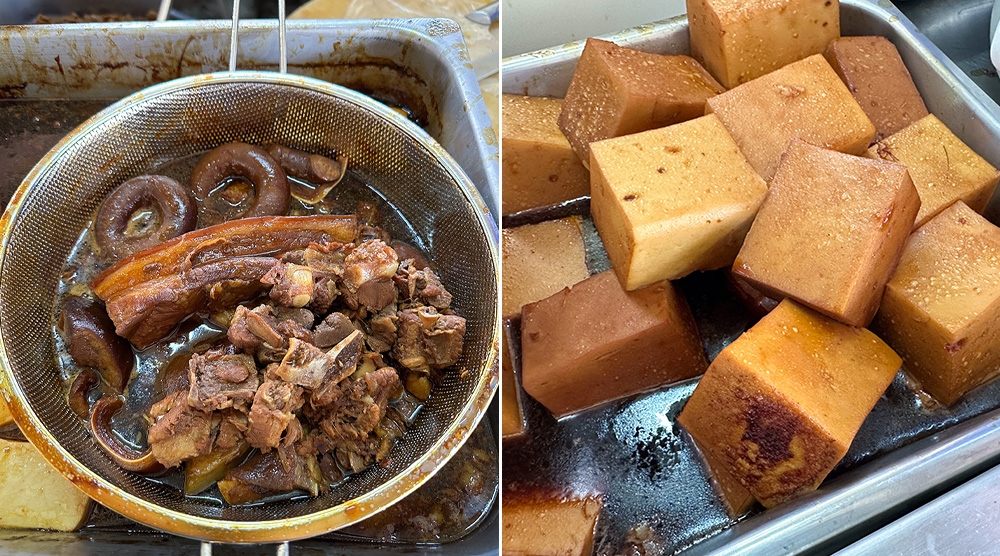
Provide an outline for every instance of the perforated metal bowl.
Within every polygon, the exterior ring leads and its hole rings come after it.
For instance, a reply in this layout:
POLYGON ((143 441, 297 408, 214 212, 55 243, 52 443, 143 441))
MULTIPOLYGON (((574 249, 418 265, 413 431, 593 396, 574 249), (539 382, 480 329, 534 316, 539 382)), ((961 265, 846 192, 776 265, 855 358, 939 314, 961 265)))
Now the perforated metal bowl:
POLYGON ((36 166, 17 190, 0 223, 0 357, 2 390, 19 427, 50 463, 95 500, 137 521, 176 534, 213 541, 266 542, 304 538, 354 523, 392 504, 425 482, 460 446, 482 416, 497 385, 499 331, 498 284, 498 231, 474 186, 447 153, 422 130, 388 108, 350 90, 313 79, 274 73, 229 72, 178 79, 137 93, 102 111, 68 135, 36 166), (378 191, 407 218, 454 297, 453 309, 468 319, 465 348, 457 367, 435 391, 412 427, 390 452, 388 467, 373 466, 320 497, 235 508, 196 498, 121 469, 95 445, 80 419, 69 408, 57 364, 53 327, 56 287, 70 250, 99 203, 118 184, 168 161, 236 140, 258 144, 273 142, 323 154, 335 149, 347 155, 353 172, 378 191))

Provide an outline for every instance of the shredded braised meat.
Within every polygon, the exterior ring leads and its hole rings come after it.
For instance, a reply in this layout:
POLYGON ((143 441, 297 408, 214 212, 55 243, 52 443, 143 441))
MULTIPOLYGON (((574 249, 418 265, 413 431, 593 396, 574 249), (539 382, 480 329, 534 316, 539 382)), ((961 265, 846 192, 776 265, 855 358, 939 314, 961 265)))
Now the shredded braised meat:
POLYGON ((386 457, 391 443, 405 431, 405 419, 390 403, 402 395, 408 373, 434 378, 439 370, 455 364, 461 355, 466 320, 450 311, 451 297, 430 267, 418 268, 413 259, 400 260, 383 232, 372 232, 353 243, 310 244, 307 249, 288 252, 246 290, 263 287, 264 302, 239 304, 231 315, 225 344, 189 358, 187 390, 170 394, 152 407, 148 439, 157 460, 168 468, 213 451, 229 452, 247 444, 256 449, 246 461, 228 470, 218 487, 229 503, 241 503, 300 488, 315 495, 343 479, 345 473, 357 472, 386 457))

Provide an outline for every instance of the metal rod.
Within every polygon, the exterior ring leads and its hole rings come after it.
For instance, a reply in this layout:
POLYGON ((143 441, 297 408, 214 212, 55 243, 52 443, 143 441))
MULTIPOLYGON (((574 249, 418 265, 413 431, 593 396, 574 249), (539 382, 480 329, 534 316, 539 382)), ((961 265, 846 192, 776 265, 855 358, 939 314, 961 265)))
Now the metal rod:
POLYGON ((279 69, 279 73, 287 73, 287 49, 285 33, 286 32, 285 17, 285 0, 278 0, 279 37, 279 48, 280 52, 279 69))
POLYGON ((161 0, 161 1, 157 15, 156 21, 161 22, 168 20, 172 0, 161 0))
MULTIPOLYGON (((285 541, 277 546, 277 553, 276 551, 277 556, 290 556, 290 551, 289 542, 285 541)), ((280 2, 283 3, 283 0, 280 2)))
POLYGON ((237 65, 238 34, 239 14, 240 0, 234 0, 233 5, 232 26, 230 46, 229 71, 236 71, 237 65))
POLYGON ((499 1, 493 2, 481 8, 466 15, 466 18, 474 22, 482 25, 489 26, 499 20, 499 1))
POLYGON ((212 556, 212 544, 208 542, 202 541, 200 547, 200 556, 212 556))

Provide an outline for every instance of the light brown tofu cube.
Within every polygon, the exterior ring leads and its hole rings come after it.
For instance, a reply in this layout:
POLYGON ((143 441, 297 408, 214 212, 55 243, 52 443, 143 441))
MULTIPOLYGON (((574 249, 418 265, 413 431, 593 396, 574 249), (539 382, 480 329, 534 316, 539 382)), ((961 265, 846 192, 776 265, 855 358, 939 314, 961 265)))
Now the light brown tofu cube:
POLYGON ((56 471, 30 443, 9 441, 0 439, 0 524, 0 528, 43 529, 70 531, 77 529, 86 517, 90 507, 90 499, 56 471))
POLYGON ((589 143, 673 124, 704 115, 705 100, 725 90, 691 57, 680 55, 671 56, 646 53, 597 39, 588 39, 568 90, 559 119, 559 126, 584 164, 589 164, 589 143))
POLYGON ((894 272, 921 202, 904 166, 843 154, 795 140, 788 149, 772 182, 770 190, 734 264, 733 271, 772 298, 791 297, 833 318, 855 326, 867 326, 877 310, 884 286, 894 272))
POLYGON ((708 365, 697 328, 686 302, 667 280, 630 292, 624 291, 612 271, 606 271, 540 301, 523 307, 521 328, 521 377, 524 390, 553 413, 557 418, 613 400, 656 388, 701 374, 708 365))
POLYGON ((525 428, 520 396, 520 388, 514 370, 506 329, 501 340, 502 367, 501 411, 502 415, 501 426, 503 439, 519 437, 523 433, 525 428))
POLYGON ((925 104, 895 46, 882 36, 853 36, 839 38, 830 42, 825 51, 824 56, 849 89, 876 129, 875 141, 893 134, 928 114, 925 104))
POLYGON ((691 52, 723 86, 732 88, 811 55, 822 53, 830 41, 840 36, 839 1, 832 0, 687 0, 691 52))
POLYGON ((524 304, 542 299, 566 287, 586 279, 589 275, 586 263, 585 249, 579 217, 571 217, 537 224, 502 229, 503 268, 502 291, 502 313, 505 319, 519 315, 524 304))
POLYGON ((0 396, 0 428, 6 427, 13 424, 14 421, 6 402, 2 396, 0 396))
POLYGON ((562 99, 538 98, 505 94, 501 97, 504 122, 502 130, 502 177, 503 181, 502 202, 502 213, 506 215, 529 209, 553 204, 589 195, 589 173, 556 125, 562 105, 562 99))
POLYGON ((592 145, 592 189, 591 210, 595 224, 613 267, 627 290, 633 290, 664 279, 677 279, 694 271, 718 268, 731 264, 767 191, 767 185, 753 170, 717 117, 711 115, 665 128, 599 142, 592 145))
POLYGON ((593 555, 595 528, 603 506, 600 498, 567 499, 563 497, 542 498, 544 497, 510 496, 505 493, 502 502, 502 540, 504 556, 588 556, 593 555))
POLYGON ((718 116, 752 166, 766 180, 771 181, 782 154, 793 139, 798 138, 813 144, 846 153, 860 155, 868 148, 875 133, 875 128, 857 102, 823 56, 818 54, 784 67, 713 98, 707 102, 707 110, 718 116))
POLYGON ((869 149, 867 157, 898 163, 907 167, 921 199, 921 208, 914 226, 920 226, 956 201, 961 200, 974 210, 981 213, 989 202, 1000 178, 1000 172, 972 150, 950 131, 938 118, 931 114, 921 119, 893 135, 884 139, 869 149))
POLYGON ((710 474, 710 478, 716 491, 723 501, 727 512, 731 518, 736 519, 749 511, 756 501, 752 493, 743 486, 730 471, 706 451, 700 451, 710 474))
POLYGON ((901 358, 869 330, 844 325, 787 299, 724 350, 714 360, 677 419, 702 449, 750 491, 766 507, 772 507, 816 488, 846 453, 860 426, 899 370, 901 358))
POLYGON ((916 230, 907 241, 898 269, 886 287, 880 310, 872 328, 903 357, 904 367, 920 384, 923 389, 944 404, 951 405, 969 391, 995 378, 1000 370, 1000 229, 959 201, 916 230))

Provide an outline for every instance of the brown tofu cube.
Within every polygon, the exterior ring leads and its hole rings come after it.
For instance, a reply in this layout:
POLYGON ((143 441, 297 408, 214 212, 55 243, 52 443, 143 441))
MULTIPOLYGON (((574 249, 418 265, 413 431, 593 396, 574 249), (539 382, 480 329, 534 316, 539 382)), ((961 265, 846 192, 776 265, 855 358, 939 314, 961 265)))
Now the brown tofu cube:
POLYGON ((553 496, 549 498, 545 497, 511 496, 505 492, 502 503, 502 540, 504 556, 589 556, 593 554, 595 529, 602 507, 602 501, 596 497, 577 499, 553 496))
POLYGON ((715 97, 707 101, 707 110, 718 116, 752 166, 766 180, 770 181, 778 165, 781 156, 793 139, 798 138, 815 145, 850 154, 862 155, 874 138, 875 128, 844 84, 822 56, 818 54, 791 64, 715 97))
POLYGON ((562 219, 502 230, 503 271, 502 288, 502 313, 505 319, 519 315, 524 304, 542 299, 566 287, 586 279, 589 275, 586 263, 585 249, 579 217, 570 217, 562 219))
POLYGON ((880 310, 872 328, 903 357, 905 369, 920 382, 923 389, 944 404, 951 405, 969 391, 995 378, 1000 370, 1000 268, 1000 229, 959 201, 916 230, 907 241, 898 269, 886 287, 880 310))
POLYGON ((928 114, 925 104, 895 46, 882 36, 853 36, 837 38, 827 46, 824 56, 849 89, 876 129, 875 142, 893 134, 928 114))
POLYGON ((584 164, 589 164, 589 143, 674 124, 704 115, 706 99, 725 91, 693 58, 681 55, 671 56, 646 53, 597 39, 588 39, 568 90, 559 119, 559 126, 584 164))
POLYGON ((519 387, 514 370, 506 329, 501 340, 502 367, 501 411, 502 415, 502 437, 506 439, 520 436, 524 431, 524 420, 521 405, 519 387))
POLYGON ((711 115, 673 126, 599 142, 592 145, 592 190, 591 209, 595 224, 615 271, 628 291, 665 279, 677 279, 694 271, 718 268, 731 264, 767 191, 767 185, 753 170, 716 116, 711 115))
POLYGON ((861 425, 900 368, 901 358, 869 330, 844 325, 787 299, 724 350, 714 360, 679 416, 679 423, 689 432, 702 450, 722 466, 766 507, 772 507, 816 488, 845 454, 861 425))
POLYGON ((13 424, 14 421, 6 402, 2 396, 0 396, 0 428, 13 424))
POLYGON ((726 507, 727 512, 731 518, 735 519, 748 512, 756 501, 752 493, 738 481, 726 467, 717 462, 714 457, 704 451, 700 452, 710 473, 710 478, 716 491, 722 499, 726 507))
POLYGON ((686 302, 667 280, 630 292, 624 291, 612 271, 606 271, 540 301, 523 307, 521 327, 521 377, 524 390, 548 409, 558 418, 602 403, 656 388, 701 374, 708 365, 698 331, 686 302))
POLYGON ((46 461, 38 450, 28 442, 17 442, 0 439, 0 529, 44 529, 62 531, 72 531, 80 527, 90 510, 91 500, 46 461))
POLYGON ((822 53, 830 41, 840 36, 839 2, 835 0, 686 0, 690 34, 690 44, 692 55, 703 64, 714 77, 727 88, 732 88, 811 55, 822 53))
POLYGON ((501 97, 504 122, 502 130, 502 176, 503 180, 502 203, 502 213, 506 215, 537 207, 549 205, 589 195, 589 173, 558 128, 557 122, 562 105, 562 99, 536 98, 505 94, 501 97))
POLYGON ((769 192, 734 264, 733 271, 772 298, 791 297, 833 318, 855 326, 867 326, 877 310, 884 286, 894 271, 920 205, 920 200, 905 167, 890 163, 871 164, 870 160, 816 147, 796 140, 788 149, 772 182, 769 192))
POLYGON ((921 199, 921 207, 914 226, 920 226, 956 201, 961 200, 974 210, 981 213, 986 207, 1000 179, 1000 172, 972 150, 950 131, 938 118, 931 114, 910 125, 899 132, 882 140, 868 150, 867 157, 899 163, 907 167, 921 199))
POLYGON ((737 274, 730 272, 727 275, 729 284, 749 311, 758 318, 762 317, 771 311, 780 303, 780 299, 775 299, 766 295, 737 274))

